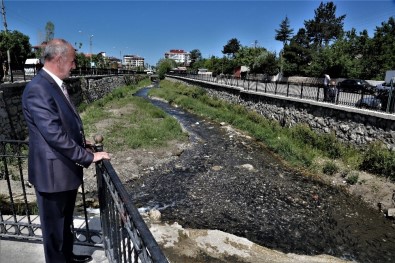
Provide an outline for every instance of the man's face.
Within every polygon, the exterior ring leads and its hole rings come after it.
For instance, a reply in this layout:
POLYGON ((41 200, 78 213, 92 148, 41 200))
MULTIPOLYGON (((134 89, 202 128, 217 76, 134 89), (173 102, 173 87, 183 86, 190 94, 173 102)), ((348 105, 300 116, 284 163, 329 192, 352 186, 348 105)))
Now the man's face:
POLYGON ((64 79, 69 77, 70 75, 71 70, 76 68, 75 61, 75 50, 70 45, 69 50, 66 56, 60 58, 59 68, 60 79, 64 79))

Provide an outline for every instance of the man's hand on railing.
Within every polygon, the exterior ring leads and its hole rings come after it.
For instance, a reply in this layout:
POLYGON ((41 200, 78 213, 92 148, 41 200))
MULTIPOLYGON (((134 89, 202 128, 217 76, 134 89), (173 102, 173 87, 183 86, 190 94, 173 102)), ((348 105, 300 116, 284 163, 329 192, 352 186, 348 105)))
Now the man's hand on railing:
POLYGON ((94 155, 93 163, 95 163, 104 159, 110 160, 111 159, 108 153, 104 151, 103 152, 103 147, 102 143, 104 138, 103 137, 102 135, 96 135, 94 138, 95 142, 94 146, 89 140, 86 140, 86 148, 92 150, 92 151, 94 155))
POLYGON ((106 152, 97 152, 93 153, 94 155, 93 163, 100 161, 104 159, 110 160, 111 159, 108 153, 106 152))

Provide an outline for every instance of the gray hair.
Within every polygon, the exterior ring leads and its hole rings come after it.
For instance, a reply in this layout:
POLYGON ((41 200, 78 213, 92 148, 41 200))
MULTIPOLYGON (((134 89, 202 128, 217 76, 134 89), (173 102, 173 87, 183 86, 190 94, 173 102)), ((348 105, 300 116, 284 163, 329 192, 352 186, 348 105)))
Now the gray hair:
POLYGON ((70 45, 66 40, 62 39, 54 39, 50 41, 49 41, 45 47, 43 57, 45 61, 49 61, 59 55, 63 57, 69 52, 69 47, 70 45))

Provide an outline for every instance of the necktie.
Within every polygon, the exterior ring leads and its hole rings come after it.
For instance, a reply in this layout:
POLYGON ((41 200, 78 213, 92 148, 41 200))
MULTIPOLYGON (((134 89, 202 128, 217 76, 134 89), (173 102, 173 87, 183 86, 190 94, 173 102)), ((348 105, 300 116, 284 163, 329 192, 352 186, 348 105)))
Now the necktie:
POLYGON ((68 93, 66 84, 64 83, 63 82, 61 87, 64 94, 68 101, 71 103, 70 98, 68 93))
POLYGON ((70 99, 67 89, 67 85, 64 83, 63 82, 61 88, 63 92, 69 103, 70 106, 71 104, 71 107, 75 113, 77 113, 78 116, 78 113, 77 112, 74 105, 70 99))

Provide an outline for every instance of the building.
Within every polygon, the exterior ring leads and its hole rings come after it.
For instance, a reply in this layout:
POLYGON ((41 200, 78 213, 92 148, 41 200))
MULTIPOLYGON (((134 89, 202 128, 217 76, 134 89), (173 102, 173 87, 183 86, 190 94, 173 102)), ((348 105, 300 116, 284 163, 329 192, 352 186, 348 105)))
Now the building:
POLYGON ((144 58, 136 55, 124 55, 123 58, 122 64, 128 68, 131 68, 144 67, 144 58))
POLYGON ((174 49, 167 52, 165 54, 165 58, 172 59, 176 61, 176 63, 181 63, 185 65, 189 65, 191 62, 191 54, 188 52, 184 52, 186 51, 178 49, 174 49))

